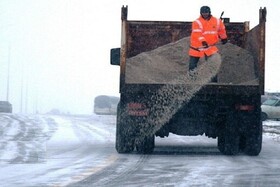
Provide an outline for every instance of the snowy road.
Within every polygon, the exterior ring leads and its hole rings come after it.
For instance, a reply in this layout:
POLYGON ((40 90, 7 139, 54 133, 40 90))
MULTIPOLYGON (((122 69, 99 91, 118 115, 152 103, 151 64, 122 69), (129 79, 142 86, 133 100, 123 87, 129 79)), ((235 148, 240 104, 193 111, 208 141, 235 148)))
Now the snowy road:
POLYGON ((216 140, 203 137, 186 137, 174 135, 164 139, 156 138, 156 147, 154 153, 150 155, 124 154, 117 154, 114 147, 115 135, 115 116, 64 116, 30 115, 0 114, 0 186, 4 187, 71 186, 180 186, 280 186, 280 160, 279 156, 280 148, 280 122, 272 121, 264 121, 264 132, 263 149, 259 156, 253 157, 244 155, 232 156, 221 155, 216 146, 216 140))

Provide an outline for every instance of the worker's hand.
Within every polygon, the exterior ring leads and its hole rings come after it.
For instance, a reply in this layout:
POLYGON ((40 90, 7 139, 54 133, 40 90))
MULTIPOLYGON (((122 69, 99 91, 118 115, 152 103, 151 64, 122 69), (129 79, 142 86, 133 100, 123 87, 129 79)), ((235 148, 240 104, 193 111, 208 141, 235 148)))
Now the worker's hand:
POLYGON ((208 48, 209 47, 207 42, 205 41, 203 41, 202 44, 203 47, 208 48))
POLYGON ((228 41, 228 39, 226 38, 224 39, 221 40, 221 41, 223 45, 227 43, 228 41))

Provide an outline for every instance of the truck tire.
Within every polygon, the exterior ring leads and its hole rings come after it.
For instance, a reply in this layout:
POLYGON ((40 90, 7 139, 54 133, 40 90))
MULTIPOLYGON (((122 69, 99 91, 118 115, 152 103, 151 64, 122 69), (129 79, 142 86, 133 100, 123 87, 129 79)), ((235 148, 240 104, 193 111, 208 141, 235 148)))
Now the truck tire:
POLYGON ((155 136, 153 135, 148 135, 150 136, 141 137, 137 139, 136 143, 136 147, 137 153, 142 154, 149 154, 153 152, 155 144, 155 136))
POLYGON ((252 123, 250 127, 248 127, 248 129, 246 133, 246 137, 245 144, 244 153, 251 156, 255 156, 259 155, 260 152, 262 148, 262 123, 261 119, 257 117, 257 118, 254 119, 256 120, 252 120, 252 123))
POLYGON ((116 134, 116 140, 115 147, 118 153, 129 153, 133 151, 134 149, 134 132, 132 128, 130 128, 128 122, 127 124, 127 119, 126 114, 120 106, 120 102, 117 108, 117 115, 116 134))
POLYGON ((227 117, 226 122, 223 128, 219 130, 221 131, 220 132, 218 136, 218 148, 220 152, 226 155, 235 155, 239 153, 239 140, 240 138, 238 130, 238 124, 235 117, 234 112, 230 112, 227 117))

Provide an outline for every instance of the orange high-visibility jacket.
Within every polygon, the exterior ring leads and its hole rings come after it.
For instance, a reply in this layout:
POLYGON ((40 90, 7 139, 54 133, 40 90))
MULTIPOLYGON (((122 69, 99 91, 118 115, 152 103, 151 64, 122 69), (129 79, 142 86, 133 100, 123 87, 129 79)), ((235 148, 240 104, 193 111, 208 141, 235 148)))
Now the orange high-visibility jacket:
POLYGON ((206 20, 202 18, 202 16, 199 17, 199 18, 192 23, 192 31, 190 39, 190 46, 189 55, 192 56, 198 57, 202 57, 205 55, 209 56, 217 52, 218 48, 214 45, 219 41, 219 37, 221 39, 225 39, 228 37, 227 36, 224 24, 221 19, 218 19, 212 16, 209 20, 206 20), (208 48, 204 48, 202 45, 203 40, 207 42, 209 46, 208 48))

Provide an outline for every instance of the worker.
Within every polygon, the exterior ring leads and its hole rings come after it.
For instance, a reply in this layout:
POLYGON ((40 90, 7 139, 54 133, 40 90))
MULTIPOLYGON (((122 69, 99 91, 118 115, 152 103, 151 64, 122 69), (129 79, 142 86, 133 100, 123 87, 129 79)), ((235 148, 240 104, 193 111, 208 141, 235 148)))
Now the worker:
MULTIPOLYGON (((200 17, 193 22, 192 25, 192 31, 190 39, 190 43, 189 56, 190 56, 189 63, 189 69, 190 71, 195 69, 196 68, 200 58, 204 56, 206 61, 211 55, 212 55, 218 52, 218 48, 215 46, 219 41, 220 39, 222 44, 226 44, 228 41, 226 32, 224 24, 221 19, 219 19, 211 15, 211 12, 210 7, 206 6, 202 6, 200 9, 200 17)), ((214 80, 215 83, 218 80, 214 80)))

